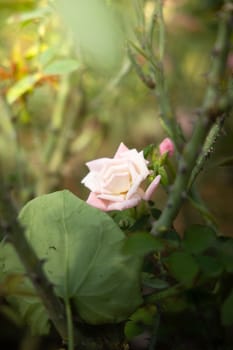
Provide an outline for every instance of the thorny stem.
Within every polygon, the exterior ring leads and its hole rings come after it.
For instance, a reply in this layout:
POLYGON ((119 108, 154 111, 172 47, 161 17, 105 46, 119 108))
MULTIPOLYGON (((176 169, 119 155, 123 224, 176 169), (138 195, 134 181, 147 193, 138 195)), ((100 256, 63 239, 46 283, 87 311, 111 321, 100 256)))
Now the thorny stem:
POLYGON ((191 188, 197 177, 202 170, 205 162, 210 156, 213 151, 213 146, 217 139, 220 133, 223 126, 224 120, 225 119, 222 115, 212 127, 209 132, 207 136, 200 156, 198 157, 197 162, 195 166, 192 171, 190 179, 188 185, 188 190, 191 189, 191 188))
POLYGON ((163 2, 162 0, 158 0, 158 7, 159 25, 159 58, 162 63, 164 58, 165 38, 165 29, 164 25, 163 8, 163 2))
MULTIPOLYGON (((155 8, 158 14, 158 29, 159 33, 158 40, 158 47, 159 51, 157 61, 159 66, 157 70, 153 69, 152 70, 154 74, 154 78, 156 82, 156 89, 154 90, 159 104, 160 112, 160 116, 162 125, 170 137, 173 139, 178 151, 182 150, 184 138, 181 130, 174 117, 174 112, 172 108, 168 92, 164 71, 164 65, 163 65, 165 46, 165 31, 163 13, 163 0, 158 0, 155 8)), ((154 57, 155 62, 156 58, 153 52, 153 48, 150 47, 151 53, 154 57)))
POLYGON ((63 305, 55 294, 52 285, 48 280, 43 270, 43 262, 38 259, 35 252, 25 237, 23 228, 19 223, 17 219, 17 214, 9 193, 4 189, 3 179, 1 179, 0 194, 0 217, 1 237, 12 244, 20 259, 24 267, 29 278, 34 286, 36 291, 47 311, 50 318, 65 343, 67 341, 68 337, 66 322, 65 310, 63 305))
MULTIPOLYGON (((153 226, 152 233, 157 234, 168 230, 171 226, 179 211, 182 204, 183 200, 187 195, 187 190, 191 174, 195 167, 196 161, 202 149, 200 149, 205 142, 208 134, 218 118, 222 116, 225 112, 221 107, 221 91, 219 91, 219 85, 224 72, 231 39, 233 14, 232 8, 229 5, 229 8, 222 12, 213 57, 212 67, 209 76, 209 83, 205 97, 203 102, 203 106, 193 132, 193 134, 190 140, 187 144, 180 159, 179 163, 177 176, 168 198, 167 204, 159 219, 153 226)), ((230 2, 226 0, 226 4, 230 4, 230 2)))
POLYGON ((155 9, 153 14, 151 17, 148 32, 145 28, 145 24, 142 28, 144 31, 142 36, 138 36, 140 47, 136 46, 134 43, 130 42, 128 46, 128 55, 137 74, 144 84, 156 95, 159 106, 162 125, 168 134, 174 141, 178 150, 182 150, 184 139, 181 129, 174 119, 174 113, 172 109, 168 93, 168 91, 164 75, 164 68, 162 62, 164 57, 165 37, 165 33, 163 17, 163 2, 160 0, 155 2, 155 9), (150 74, 145 73, 144 69, 137 61, 134 50, 146 59, 150 74), (154 28, 158 25, 158 36, 157 40, 158 44, 158 53, 155 53, 153 46, 153 38, 154 28))

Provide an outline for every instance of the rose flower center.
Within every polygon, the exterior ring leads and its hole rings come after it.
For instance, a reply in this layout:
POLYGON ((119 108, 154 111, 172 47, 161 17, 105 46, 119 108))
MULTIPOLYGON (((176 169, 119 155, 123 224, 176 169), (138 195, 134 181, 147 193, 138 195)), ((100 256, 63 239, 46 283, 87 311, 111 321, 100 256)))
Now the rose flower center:
POLYGON ((113 174, 112 174, 105 184, 105 189, 109 192, 113 194, 122 194, 126 193, 130 189, 132 181, 131 176, 129 172, 121 172, 123 173, 113 174))

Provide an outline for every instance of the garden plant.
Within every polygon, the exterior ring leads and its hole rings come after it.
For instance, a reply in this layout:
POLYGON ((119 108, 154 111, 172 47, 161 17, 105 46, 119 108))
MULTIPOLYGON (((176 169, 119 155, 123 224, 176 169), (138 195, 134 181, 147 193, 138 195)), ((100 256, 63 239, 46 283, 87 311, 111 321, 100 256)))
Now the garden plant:
MULTIPOLYGON (((169 80, 168 32, 165 13, 169 1, 156 0, 152 1, 135 0, 124 2, 101 0, 71 1, 16 1, 14 5, 1 3, 3 20, 10 25, 34 32, 33 45, 28 48, 26 38, 23 47, 16 46, 0 51, 2 62, 0 66, 0 130, 1 134, 0 149, 0 312, 2 319, 0 334, 9 322, 17 329, 29 332, 30 345, 21 345, 20 350, 53 349, 83 350, 186 349, 230 350, 233 346, 233 232, 222 233, 217 223, 217 215, 213 215, 201 195, 199 180, 224 133, 224 128, 232 116, 233 99, 232 60, 233 5, 232 0, 204 2, 216 16, 211 31, 213 46, 204 53, 208 61, 201 91, 197 91, 199 105, 193 106, 193 121, 189 134, 177 117, 171 96, 172 84, 169 80), (132 74, 142 96, 148 94, 156 107, 150 129, 161 123, 163 135, 151 142, 142 141, 136 145, 119 132, 112 138, 110 150, 105 146, 100 153, 95 152, 114 125, 101 108, 128 74, 132 74), (64 174, 71 171, 66 162, 79 153, 83 168, 75 185, 82 190, 78 193, 64 183, 64 174), (116 75, 97 95, 98 83, 94 81, 95 70, 109 77, 117 64, 116 59, 122 63, 116 75), (177 218, 187 202, 195 213, 195 220, 187 220, 182 227, 177 222, 177 218), (88 113, 97 114, 100 109, 104 119, 88 119, 88 113), (48 94, 54 105, 43 107, 46 99, 43 94, 48 94), (115 37, 115 31, 122 24, 125 33, 115 37), (79 43, 75 37, 75 25, 79 33, 79 43), (94 35, 91 40, 87 34, 88 30, 94 35), (38 99, 40 116, 36 114, 38 99), (49 125, 45 116, 50 114, 49 125)), ((132 87, 129 82, 117 103, 124 104, 124 97, 132 87)), ((221 166, 229 166, 232 172, 232 156, 226 156, 221 166)), ((9 34, 3 32, 1 40, 9 34)), ((177 83, 182 96, 182 86, 177 83)), ((110 105, 108 113, 115 107, 110 105)))

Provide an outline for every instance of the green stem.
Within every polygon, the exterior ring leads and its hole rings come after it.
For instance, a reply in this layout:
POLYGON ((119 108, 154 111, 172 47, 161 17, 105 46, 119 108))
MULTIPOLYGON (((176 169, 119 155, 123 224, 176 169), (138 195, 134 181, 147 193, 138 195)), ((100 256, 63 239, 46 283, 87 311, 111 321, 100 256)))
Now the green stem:
POLYGON ((76 125, 75 124, 79 118, 84 116, 83 107, 84 96, 83 95, 80 87, 80 94, 75 91, 71 92, 70 82, 70 78, 66 77, 63 83, 62 91, 58 97, 58 107, 55 108, 52 125, 54 131, 52 135, 48 137, 48 142, 47 149, 43 163, 44 168, 38 179, 36 194, 39 195, 43 194, 55 189, 59 182, 61 175, 61 169, 71 144, 75 136, 74 130, 76 125), (68 92, 69 94, 70 104, 68 104, 68 92), (67 107, 66 113, 64 115, 65 107, 67 107))
POLYGON ((67 321, 68 339, 68 350, 74 350, 74 330, 73 325, 72 314, 71 310, 70 303, 69 299, 67 298, 65 302, 66 313, 67 321))
POLYGON ((10 242, 13 246, 22 263, 23 264, 29 278, 34 286, 37 293, 45 307, 51 320, 65 343, 68 338, 65 310, 63 305, 55 294, 53 287, 47 278, 43 270, 43 262, 39 260, 34 250, 28 242, 25 236, 24 231, 17 219, 17 213, 10 197, 4 187, 3 179, 1 177, 0 196, 0 223, 2 232, 1 234, 3 239, 10 242))
POLYGON ((163 2, 162 0, 158 0, 158 6, 159 24, 159 58, 162 63, 164 58, 165 40, 165 29, 164 25, 163 8, 163 2))
POLYGON ((157 313, 155 318, 154 325, 152 331, 152 333, 150 343, 148 350, 155 350, 156 345, 158 338, 158 332, 160 321, 160 317, 159 313, 157 313))
POLYGON ((154 79, 156 82, 156 87, 155 92, 159 105, 162 125, 167 133, 173 140, 175 144, 178 151, 182 149, 183 145, 184 137, 180 128, 175 119, 174 112, 172 108, 165 78, 163 62, 164 58, 165 48, 165 30, 163 12, 163 0, 158 0, 156 5, 159 20, 158 21, 158 33, 159 31, 158 40, 158 45, 159 57, 157 58, 154 56, 152 46, 150 49, 151 55, 155 61, 159 61, 155 64, 160 68, 156 70, 152 69, 154 75, 154 79))
POLYGON ((51 157, 56 146, 57 138, 60 131, 62 129, 64 116, 64 112, 66 103, 70 88, 70 77, 66 76, 62 79, 61 84, 58 93, 56 102, 55 104, 50 127, 51 131, 47 142, 45 146, 44 155, 44 163, 48 163, 51 157))
POLYGON ((174 140, 177 150, 181 150, 183 146, 184 138, 181 130, 178 124, 176 123, 171 105, 167 87, 164 75, 164 68, 162 62, 164 56, 165 38, 165 34, 163 16, 163 2, 160 0, 156 2, 155 10, 151 18, 148 32, 146 31, 145 26, 142 27, 144 40, 139 40, 140 47, 131 42, 128 44, 128 55, 137 74, 144 84, 155 93, 159 106, 162 125, 170 137, 174 140), (136 58, 132 49, 133 49, 140 53, 147 61, 150 73, 146 73, 143 67, 138 63, 136 58), (158 57, 156 57, 153 47, 153 38, 154 28, 157 24, 159 34, 156 42, 158 42, 158 57), (155 19, 159 18, 159 20, 155 19))

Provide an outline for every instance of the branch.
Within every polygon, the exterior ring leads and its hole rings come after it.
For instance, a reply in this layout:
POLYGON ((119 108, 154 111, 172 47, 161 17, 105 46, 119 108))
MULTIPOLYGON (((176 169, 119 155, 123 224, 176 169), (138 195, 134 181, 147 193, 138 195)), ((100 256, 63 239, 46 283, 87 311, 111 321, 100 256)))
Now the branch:
POLYGON ((17 219, 17 213, 15 207, 9 194, 4 188, 3 179, 1 179, 0 194, 0 223, 3 239, 10 242, 13 246, 17 254, 25 269, 27 274, 46 309, 50 318, 65 343, 68 338, 67 326, 65 310, 63 305, 55 294, 52 286, 45 275, 43 268, 43 262, 39 260, 32 248, 25 237, 23 228, 19 223, 17 219))
MULTIPOLYGON (((225 69, 227 57, 229 51, 232 29, 233 12, 231 7, 226 6, 224 11, 222 12, 215 46, 212 65, 209 77, 209 83, 200 114, 191 138, 189 142, 186 146, 180 159, 178 169, 178 173, 174 184, 170 190, 170 192, 166 206, 158 221, 153 225, 152 233, 156 234, 168 230, 171 226, 179 211, 182 204, 183 200, 187 195, 187 191, 190 178, 192 172, 195 167, 197 160, 202 151, 202 146, 205 142, 208 134, 218 118, 221 118, 225 111, 222 109, 221 100, 221 92, 219 88, 220 82, 225 69)), ((225 3, 228 4, 229 0, 225 3)))

